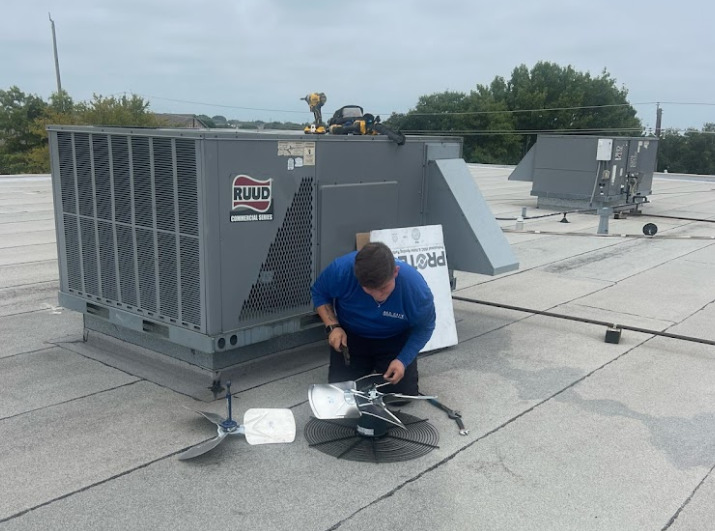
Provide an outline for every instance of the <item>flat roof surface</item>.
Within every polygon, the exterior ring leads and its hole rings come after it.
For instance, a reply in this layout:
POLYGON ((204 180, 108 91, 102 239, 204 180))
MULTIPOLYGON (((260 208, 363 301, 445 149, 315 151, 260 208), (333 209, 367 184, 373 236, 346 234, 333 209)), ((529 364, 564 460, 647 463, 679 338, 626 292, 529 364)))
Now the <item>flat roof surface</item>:
MULTIPOLYGON (((411 403, 402 410, 429 421, 439 432, 439 447, 417 460, 378 464, 339 460, 309 446, 303 431, 311 416, 307 393, 309 385, 326 381, 328 356, 323 342, 250 363, 234 375, 234 416, 252 407, 291 407, 297 423, 297 439, 292 444, 253 446, 235 436, 211 452, 191 461, 178 461, 177 454, 216 435, 212 424, 182 406, 225 414, 224 400, 198 400, 206 380, 179 364, 83 335, 82 315, 57 307, 58 273, 50 180, 47 176, 0 178, 0 531, 43 530, 188 530, 229 528, 259 530, 575 530, 711 530, 715 501, 715 346, 624 330, 619 344, 604 342, 606 327, 460 301, 454 303, 460 345, 419 358, 421 391, 460 411, 470 434, 461 436, 454 421, 429 403, 411 403)), ((713 223, 649 217, 653 215, 715 220, 715 184, 712 179, 657 174, 643 215, 610 221, 609 237, 596 236, 599 218, 590 214, 568 214, 568 225, 558 216, 527 220, 523 232, 506 232, 520 263, 520 270, 497 277, 458 273, 457 295, 715 341, 715 234, 713 223), (642 226, 653 221, 660 229, 654 238, 642 237, 642 226)), ((509 167, 470 165, 470 170, 496 217, 512 218, 527 206, 527 216, 546 214, 529 194, 531 183, 507 181, 509 167)), ((514 220, 499 221, 505 230, 514 231, 514 220)))

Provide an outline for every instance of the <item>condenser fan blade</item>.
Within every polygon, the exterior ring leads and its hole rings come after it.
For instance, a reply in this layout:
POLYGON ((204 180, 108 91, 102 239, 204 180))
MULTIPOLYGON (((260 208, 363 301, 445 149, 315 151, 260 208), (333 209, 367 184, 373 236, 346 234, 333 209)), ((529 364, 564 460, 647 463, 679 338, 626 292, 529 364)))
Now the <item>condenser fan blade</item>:
POLYGON ((368 389, 374 385, 379 388, 391 384, 387 382, 382 374, 370 374, 357 379, 354 382, 356 389, 363 391, 368 389))
POLYGON ((221 416, 214 413, 201 411, 192 409, 185 406, 183 406, 187 409, 195 413, 199 414, 203 416, 208 420, 219 427, 224 420, 221 416))
POLYGON ((252 445, 284 443, 289 443, 294 441, 296 433, 296 426, 293 414, 290 409, 266 408, 253 408, 245 411, 243 428, 245 437, 248 443, 252 445))
POLYGON ((393 414, 389 410, 371 403, 360 406, 360 412, 364 415, 368 415, 377 418, 401 428, 406 429, 403 423, 393 414))
POLYGON ((356 418, 360 416, 351 391, 355 389, 355 382, 349 381, 330 384, 314 384, 309 387, 309 402, 313 413, 316 418, 324 419, 356 418))
POLYGON ((215 438, 195 446, 184 452, 178 456, 178 460, 185 460, 197 457, 211 450, 220 444, 229 433, 221 431, 215 438))
POLYGON ((383 395, 382 399, 385 403, 389 403, 397 401, 400 402, 406 400, 430 400, 437 399, 437 397, 420 395, 419 396, 411 395, 405 395, 397 393, 390 393, 383 395))

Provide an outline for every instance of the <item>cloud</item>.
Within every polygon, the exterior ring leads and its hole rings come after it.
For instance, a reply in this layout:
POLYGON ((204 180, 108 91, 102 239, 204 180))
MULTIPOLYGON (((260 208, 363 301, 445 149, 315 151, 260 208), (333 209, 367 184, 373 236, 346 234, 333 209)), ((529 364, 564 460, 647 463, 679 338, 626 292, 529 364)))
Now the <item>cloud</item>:
MULTIPOLYGON (((48 10, 56 21, 63 86, 77 99, 89 99, 93 93, 109 94, 130 91, 155 97, 151 106, 157 110, 217 114, 246 119, 309 120, 311 116, 300 97, 315 90, 328 94, 327 113, 344 104, 359 104, 375 114, 409 110, 421 95, 448 90, 470 91, 478 83, 487 84, 497 75, 508 77, 515 66, 549 60, 597 74, 604 68, 629 88, 632 101, 709 101, 715 77, 714 58, 699 52, 713 48, 715 37, 709 27, 715 7, 692 0, 637 2, 605 0, 594 4, 569 0, 512 0, 507 2, 402 0, 317 0, 309 3, 281 0, 202 1, 174 0, 50 1, 3 0, 3 15, 0 24, 0 88, 18 85, 22 90, 47 96, 56 88, 48 10), (284 113, 244 110, 171 102, 166 99, 292 111, 284 113)), ((715 121, 715 107, 669 106, 665 114, 667 125, 700 127, 705 120, 715 121)), ((643 107, 643 121, 654 122, 654 106, 643 107)))

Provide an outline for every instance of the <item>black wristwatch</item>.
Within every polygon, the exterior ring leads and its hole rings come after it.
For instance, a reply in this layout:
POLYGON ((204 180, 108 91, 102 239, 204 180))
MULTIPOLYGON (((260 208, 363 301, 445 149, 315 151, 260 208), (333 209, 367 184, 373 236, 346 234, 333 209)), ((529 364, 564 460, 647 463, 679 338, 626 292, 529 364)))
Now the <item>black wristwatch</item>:
POLYGON ((341 328, 342 327, 338 324, 336 325, 328 325, 325 327, 326 335, 330 335, 330 334, 333 330, 337 328, 341 328))

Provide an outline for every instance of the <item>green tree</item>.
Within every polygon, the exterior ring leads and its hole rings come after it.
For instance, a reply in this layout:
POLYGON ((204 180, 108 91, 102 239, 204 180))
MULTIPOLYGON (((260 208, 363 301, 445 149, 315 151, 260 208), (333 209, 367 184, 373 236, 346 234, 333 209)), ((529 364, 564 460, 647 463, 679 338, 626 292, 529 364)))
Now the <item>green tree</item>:
POLYGON ((467 111, 467 94, 460 92, 446 91, 441 93, 437 93, 420 97, 414 109, 405 114, 398 114, 394 113, 385 122, 386 126, 399 129, 405 132, 418 134, 427 131, 454 131, 463 127, 463 113, 467 111))
MULTIPOLYGON (((514 114, 515 128, 521 131, 531 130, 538 131, 577 132, 603 134, 641 135, 643 128, 635 110, 628 102, 628 91, 623 87, 619 88, 615 79, 604 69, 601 75, 594 77, 589 73, 578 72, 572 66, 562 67, 552 62, 539 62, 529 71, 525 65, 515 68, 505 94, 508 108, 515 111, 529 110, 529 112, 518 112, 514 114), (561 109, 548 111, 531 111, 531 109, 561 109)), ((524 136, 524 153, 536 140, 536 134, 524 136)))
POLYGON ((211 119, 216 126, 222 128, 223 128, 227 127, 228 123, 227 118, 221 115, 216 115, 211 118, 211 119))
POLYGON ((605 70, 597 76, 577 71, 571 66, 564 67, 548 62, 539 62, 530 69, 523 65, 516 67, 508 80, 498 76, 488 85, 478 85, 468 94, 457 92, 444 92, 421 97, 415 108, 404 114, 393 114, 385 124, 406 133, 429 132, 463 135, 465 157, 469 162, 517 163, 536 140, 538 132, 549 132, 638 135, 642 134, 642 125, 636 116, 636 110, 627 102, 628 91, 623 87, 618 87, 616 81, 605 70))
POLYGON ((42 144, 42 135, 38 135, 33 127, 34 122, 41 117, 47 108, 47 104, 39 96, 26 94, 17 87, 13 86, 6 91, 0 89, 0 173, 8 174, 24 172, 28 154, 34 149, 42 144))
POLYGON ((707 175, 715 175, 715 123, 706 123, 701 130, 691 128, 682 133, 675 130, 665 130, 659 143, 658 156, 658 171, 666 171, 673 173, 685 173, 707 175))
POLYGON ((83 125, 106 126, 139 127, 160 127, 165 125, 164 121, 149 111, 149 102, 138 96, 106 97, 95 94, 89 102, 74 103, 68 95, 64 94, 60 95, 54 94, 50 100, 50 105, 46 107, 43 114, 36 118, 32 126, 32 133, 43 140, 35 146, 23 157, 25 171, 43 173, 50 172, 49 148, 46 129, 48 125, 83 125))
POLYGON ((198 118, 210 128, 215 128, 217 127, 213 120, 209 117, 207 115, 201 114, 203 115, 198 115, 198 118))

